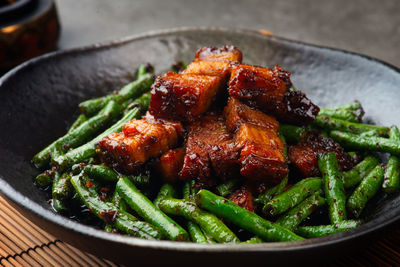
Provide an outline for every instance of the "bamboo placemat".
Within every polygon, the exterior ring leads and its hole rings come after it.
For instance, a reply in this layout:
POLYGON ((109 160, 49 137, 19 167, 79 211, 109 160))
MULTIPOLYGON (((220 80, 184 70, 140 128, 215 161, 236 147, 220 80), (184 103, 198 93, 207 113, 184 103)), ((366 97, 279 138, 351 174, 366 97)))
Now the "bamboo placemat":
MULTIPOLYGON (((5 266, 118 266, 109 261, 81 251, 67 244, 47 233, 24 217, 16 210, 0 195, 0 265, 5 266)), ((395 266, 400 265, 400 229, 395 231, 390 235, 359 252, 354 256, 341 257, 330 266, 395 266)))

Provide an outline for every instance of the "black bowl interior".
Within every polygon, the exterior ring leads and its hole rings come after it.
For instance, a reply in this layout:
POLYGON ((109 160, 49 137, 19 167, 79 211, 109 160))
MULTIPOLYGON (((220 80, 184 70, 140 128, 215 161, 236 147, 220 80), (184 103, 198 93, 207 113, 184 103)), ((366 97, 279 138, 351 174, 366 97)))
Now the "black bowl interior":
MULTIPOLYGON (((244 62, 264 66, 272 66, 278 64, 292 73, 292 79, 295 86, 306 93, 314 102, 323 107, 347 103, 356 99, 363 104, 368 119, 383 125, 400 125, 400 117, 396 116, 400 106, 400 75, 399 70, 376 60, 350 53, 291 41, 246 30, 194 29, 187 28, 160 32, 130 38, 105 45, 99 45, 46 55, 23 64, 0 79, 0 191, 30 218, 53 234, 75 245, 100 255, 127 263, 133 252, 139 260, 150 254, 158 253, 172 259, 176 255, 201 258, 205 255, 217 255, 221 259, 238 260, 233 255, 253 254, 262 257, 269 255, 288 260, 287 253, 314 254, 316 250, 325 251, 356 239, 396 221, 400 215, 399 195, 388 197, 382 194, 374 199, 375 204, 366 211, 367 223, 355 230, 327 237, 292 243, 270 243, 246 246, 229 245, 205 246, 193 244, 179 244, 167 241, 155 242, 113 235, 85 226, 53 213, 44 193, 33 185, 32 178, 39 173, 30 163, 32 156, 44 146, 64 133, 77 114, 77 105, 83 100, 99 96, 118 89, 132 79, 139 64, 148 62, 154 65, 158 73, 165 72, 176 60, 191 61, 196 50, 203 46, 232 44, 243 50, 244 62)), ((152 261, 157 261, 157 257, 152 257, 152 261)))

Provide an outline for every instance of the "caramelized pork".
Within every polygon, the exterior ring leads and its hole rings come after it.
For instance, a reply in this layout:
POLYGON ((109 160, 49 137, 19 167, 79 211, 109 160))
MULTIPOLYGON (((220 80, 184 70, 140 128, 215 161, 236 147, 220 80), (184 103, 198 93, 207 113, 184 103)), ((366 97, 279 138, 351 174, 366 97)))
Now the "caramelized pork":
POLYGON ((281 102, 276 105, 276 109, 273 113, 278 119, 291 124, 300 125, 307 125, 311 123, 319 113, 319 107, 311 102, 302 91, 290 91, 285 94, 284 98, 281 102))
POLYGON ((178 179, 180 170, 181 170, 183 165, 185 153, 185 149, 183 148, 176 148, 178 149, 173 149, 168 151, 161 156, 159 161, 156 165, 157 172, 165 182, 172 183, 176 182, 178 179))
POLYGON ((216 61, 210 60, 196 59, 191 63, 187 66, 187 68, 181 73, 185 74, 204 75, 212 76, 216 76, 220 78, 220 86, 222 87, 226 86, 226 83, 229 78, 231 69, 230 64, 230 63, 223 61, 216 61))
POLYGON ((265 112, 272 114, 281 120, 286 122, 303 125, 311 123, 319 112, 319 108, 315 105, 302 93, 298 91, 290 91, 291 83, 290 78, 290 74, 278 66, 273 69, 259 67, 248 65, 233 65, 228 89, 230 96, 240 100, 252 107, 258 108, 265 112))
POLYGON ((216 76, 197 75, 168 72, 163 76, 158 77, 152 87, 152 95, 149 108, 150 114, 157 118, 182 121, 192 121, 197 117, 208 110, 220 87, 220 78, 216 76))
POLYGON ((253 196, 250 190, 245 186, 243 186, 237 190, 230 195, 229 200, 230 200, 235 203, 241 207, 250 211, 253 212, 255 211, 255 207, 253 201, 253 196))
POLYGON ((335 152, 338 160, 338 164, 341 171, 349 170, 353 167, 354 163, 351 157, 344 150, 340 145, 333 141, 333 139, 324 137, 316 133, 312 133, 307 136, 307 138, 297 145, 289 147, 288 152, 289 159, 292 164, 306 177, 318 176, 321 175, 318 166, 318 154, 320 153, 335 152))
POLYGON ((200 183, 211 185, 215 184, 214 176, 224 179, 234 177, 239 174, 239 153, 233 141, 231 133, 228 130, 222 117, 216 116, 208 115, 189 125, 186 143, 186 152, 184 160, 184 164, 180 174, 181 179, 188 180, 195 178, 200 183))
POLYGON ((279 124, 276 119, 260 111, 251 108, 243 104, 238 100, 234 98, 229 98, 227 105, 224 110, 224 115, 226 119, 226 124, 229 130, 233 132, 239 128, 241 124, 245 123, 245 122, 264 127, 271 129, 277 132, 279 128, 279 124))
POLYGON ((242 61, 242 53, 240 50, 233 46, 224 46, 219 48, 213 47, 204 47, 200 49, 196 52, 196 58, 211 60, 217 60, 230 62, 235 63, 241 63, 242 61))
POLYGON ((240 156, 241 169, 240 170, 241 175, 249 179, 261 181, 265 181, 271 184, 276 184, 280 182, 288 172, 285 155, 283 154, 284 144, 275 131, 264 127, 253 125, 249 123, 243 123, 235 134, 235 144, 241 149, 240 156))
POLYGON ((151 122, 144 120, 132 120, 122 127, 123 133, 114 133, 104 138, 99 142, 98 146, 101 152, 102 159, 109 165, 119 170, 130 173, 134 172, 150 158, 159 156, 171 148, 177 145, 179 135, 175 127, 167 123, 161 123, 151 122))

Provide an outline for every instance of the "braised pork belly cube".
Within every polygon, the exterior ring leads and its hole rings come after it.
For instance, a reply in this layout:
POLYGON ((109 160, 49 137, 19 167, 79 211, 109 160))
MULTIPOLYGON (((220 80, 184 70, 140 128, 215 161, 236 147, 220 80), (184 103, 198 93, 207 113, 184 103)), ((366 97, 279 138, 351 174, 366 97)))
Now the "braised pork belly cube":
POLYGON ((184 160, 185 153, 185 149, 183 148, 176 148, 178 149, 173 149, 168 151, 161 156, 159 161, 156 165, 156 170, 157 174, 161 176, 161 177, 164 181, 169 183, 173 183, 177 181, 179 177, 179 173, 182 168, 184 160))
POLYGON ((238 100, 234 98, 230 98, 224 110, 224 115, 226 119, 226 124, 229 130, 233 132, 239 128, 241 124, 245 123, 249 123, 267 128, 278 132, 279 126, 278 121, 274 118, 260 111, 253 109, 242 103, 238 100))
POLYGON ((251 106, 256 106, 265 111, 269 111, 274 110, 274 105, 283 99, 290 86, 290 79, 289 81, 290 74, 284 71, 277 65, 273 70, 266 68, 249 65, 245 65, 233 65, 228 89, 230 96, 240 100, 247 104, 251 103, 251 106))
POLYGON ((320 176, 321 174, 318 167, 318 154, 323 153, 335 152, 338 160, 338 164, 341 171, 345 171, 349 170, 354 166, 354 162, 348 153, 346 153, 342 147, 337 143, 333 139, 324 137, 318 134, 313 132, 308 135, 303 141, 298 144, 294 146, 290 146, 288 150, 288 155, 290 163, 305 177, 320 176))
POLYGON ((184 74, 205 75, 212 76, 216 76, 220 78, 220 87, 224 87, 230 76, 231 66, 230 68, 230 63, 222 61, 216 61, 199 59, 195 59, 194 61, 190 63, 187 67, 182 73, 184 74))
POLYGON ((157 118, 181 121, 191 121, 208 110, 216 95, 220 86, 220 78, 216 76, 197 75, 167 72, 164 76, 158 77, 152 87, 152 96, 150 102, 149 110, 150 114, 157 118))
POLYGON ((259 67, 248 65, 233 65, 228 89, 230 96, 235 98, 250 106, 273 115, 281 121, 298 125, 306 125, 311 123, 319 112, 319 108, 308 99, 305 94, 299 91, 293 91, 288 89, 291 87, 290 74, 278 66, 273 69, 259 67))
POLYGON ((235 63, 241 63, 242 61, 242 53, 240 50, 233 46, 224 46, 219 48, 213 47, 204 47, 200 49, 196 52, 196 58, 211 60, 217 60, 230 62, 235 63))
POLYGON ((159 123, 155 123, 144 120, 132 120, 122 127, 123 133, 114 133, 104 138, 99 142, 98 146, 101 152, 101 158, 109 165, 121 171, 129 173, 133 173, 150 158, 159 156, 170 149, 177 145, 179 137, 175 127, 159 123))
POLYGON ((185 130, 181 122, 177 121, 168 120, 162 119, 157 119, 152 115, 148 112, 146 112, 142 119, 152 123, 159 123, 163 125, 168 129, 171 127, 173 127, 178 134, 179 136, 183 136, 185 130))
POLYGON ((299 91, 288 91, 282 101, 276 105, 276 110, 272 112, 279 120, 288 123, 298 125, 308 125, 314 121, 319 112, 320 108, 309 100, 303 92, 299 91))
POLYGON ((271 184, 276 184, 280 182, 288 172, 285 155, 283 154, 284 148, 284 144, 275 131, 267 128, 254 125, 247 123, 243 123, 235 134, 235 144, 241 149, 240 156, 241 167, 240 171, 241 175, 249 179, 268 182, 271 184))
POLYGON ((200 184, 204 184, 210 186, 215 184, 215 176, 224 179, 236 177, 239 173, 239 153, 235 145, 231 134, 226 127, 222 116, 214 116, 208 115, 189 125, 187 129, 187 139, 185 145, 186 148, 183 168, 180 173, 180 179, 185 180, 196 179, 200 184))
POLYGON ((235 191, 229 196, 229 200, 235 203, 241 207, 250 211, 253 212, 256 210, 253 200, 253 196, 251 192, 248 187, 244 186, 242 186, 242 187, 235 191))

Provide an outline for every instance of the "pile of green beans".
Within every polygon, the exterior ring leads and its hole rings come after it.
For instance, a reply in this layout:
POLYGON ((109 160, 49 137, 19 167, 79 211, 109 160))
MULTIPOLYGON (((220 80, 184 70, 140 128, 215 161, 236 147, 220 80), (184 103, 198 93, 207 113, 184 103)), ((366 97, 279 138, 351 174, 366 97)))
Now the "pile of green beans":
POLYGON ((160 183, 159 179, 145 175, 125 175, 100 162, 96 154, 97 144, 104 137, 114 132, 119 132, 124 124, 130 120, 139 118, 147 111, 151 97, 150 88, 154 80, 151 68, 142 64, 137 70, 137 78, 117 92, 99 98, 86 100, 79 105, 81 112, 66 133, 34 156, 32 162, 37 168, 46 169, 33 180, 38 187, 51 191, 52 205, 55 211, 69 214, 85 206, 97 220, 103 224, 105 231, 113 234, 117 233, 145 239, 182 241, 206 244, 225 243, 255 244, 264 242, 297 241, 329 235, 353 229, 360 225, 363 212, 368 203, 380 190, 387 194, 393 194, 400 189, 400 132, 396 126, 388 127, 362 124, 363 108, 357 101, 346 105, 322 109, 313 124, 306 127, 284 124, 280 124, 280 133, 285 145, 285 157, 287 146, 286 141, 291 145, 297 144, 306 138, 310 131, 318 131, 324 136, 332 138, 357 157, 363 156, 351 170, 340 172, 335 153, 318 154, 318 166, 322 177, 307 177, 300 179, 291 173, 275 186, 268 187, 254 198, 256 213, 243 208, 229 200, 230 195, 247 183, 245 178, 232 178, 209 188, 202 188, 193 180, 174 184, 160 183), (311 225, 310 217, 318 218, 319 211, 326 212, 330 220, 321 225, 311 225), (389 153, 389 160, 384 165, 375 152, 389 153))

